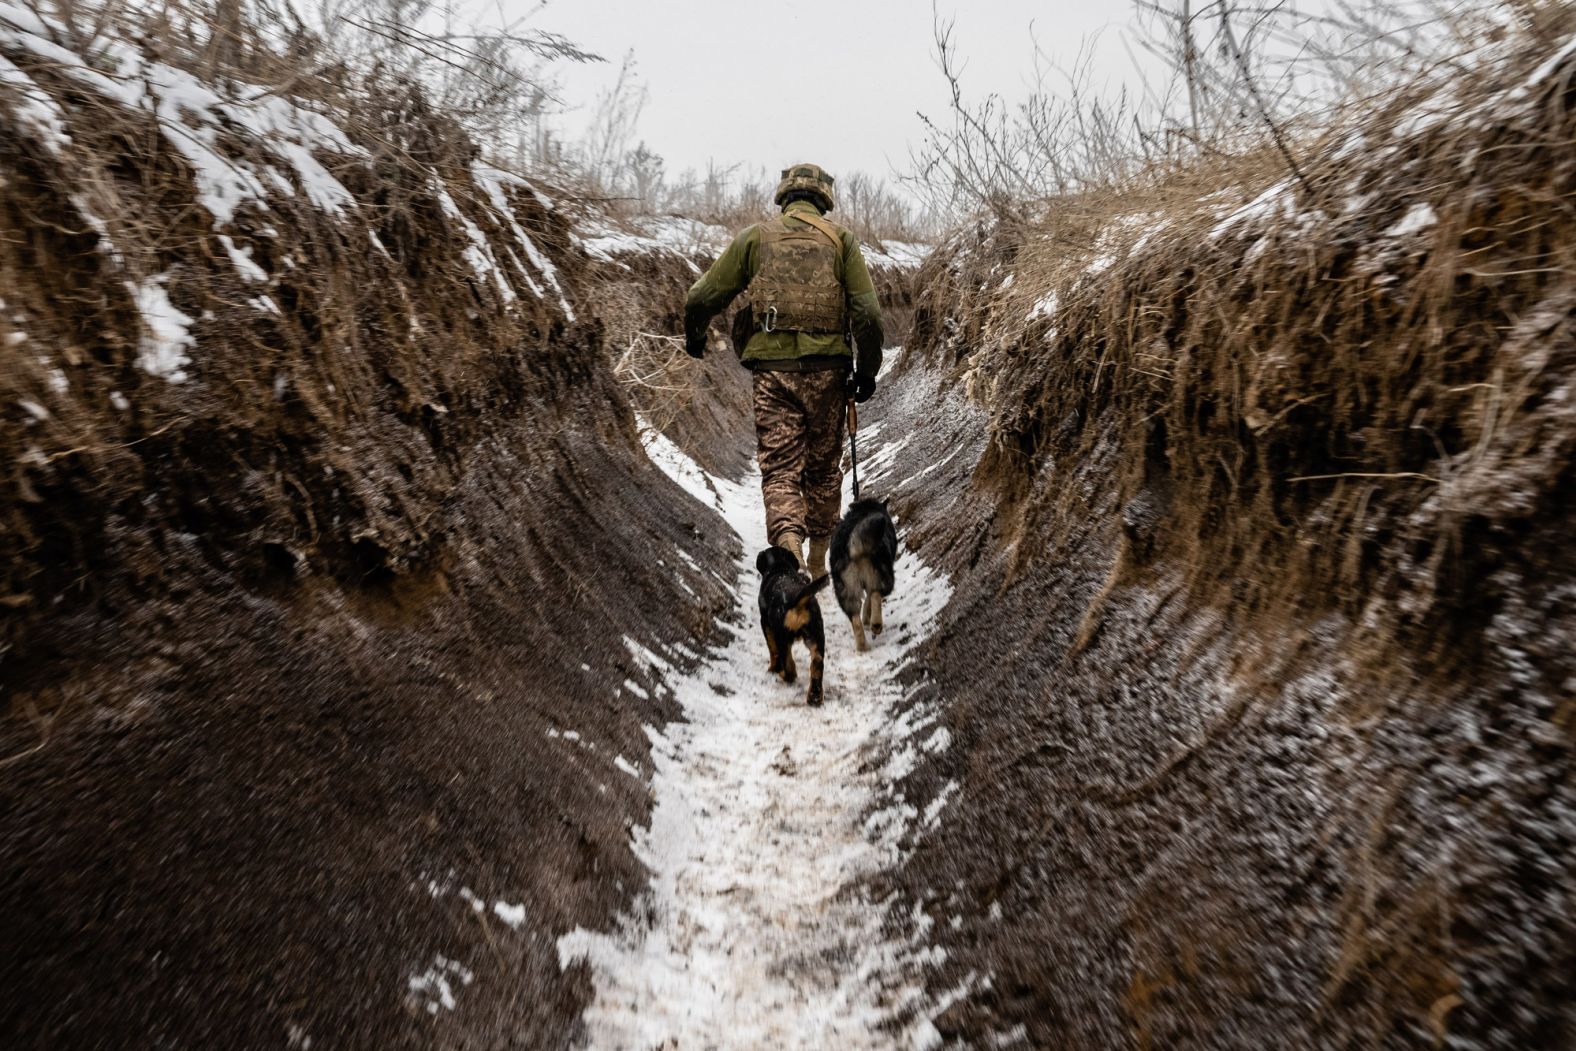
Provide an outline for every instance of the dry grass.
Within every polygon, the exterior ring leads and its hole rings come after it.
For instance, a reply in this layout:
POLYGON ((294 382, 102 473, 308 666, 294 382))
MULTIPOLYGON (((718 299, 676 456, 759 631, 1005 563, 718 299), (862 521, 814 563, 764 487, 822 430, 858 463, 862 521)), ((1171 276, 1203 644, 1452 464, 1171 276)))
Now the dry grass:
POLYGON ((660 431, 666 431, 681 412, 692 404, 698 390, 692 375, 696 368, 684 350, 682 337, 640 331, 632 334, 623 349, 617 352, 613 373, 629 392, 633 403, 643 419, 660 431))
MULTIPOLYGON (((148 524, 177 522, 220 561, 252 580, 316 571, 355 581, 416 566, 441 545, 430 511, 465 470, 464 449, 484 434, 485 422, 533 407, 545 435, 583 364, 558 346, 568 319, 539 267, 523 257, 511 226, 473 176, 474 150, 457 127, 410 86, 341 126, 359 153, 318 149, 316 158, 355 199, 339 216, 282 187, 242 206, 219 230, 195 190, 193 167, 175 146, 186 125, 87 88, 55 62, 18 47, 4 52, 58 108, 72 141, 56 152, 22 126, 0 160, 0 364, 0 598, 6 610, 0 644, 19 642, 30 624, 121 587, 129 563, 136 588, 159 588, 166 534, 148 524), (133 290, 156 281, 190 323, 192 365, 183 384, 150 375, 138 362, 150 328, 133 290), (509 296, 472 266, 473 239, 442 201, 445 193, 494 249, 509 296), (219 235, 248 253, 267 280, 247 280, 219 235)), ((550 257, 566 265, 564 219, 521 188, 509 186, 512 217, 550 257)), ((287 170, 268 143, 232 128, 215 148, 240 168, 287 170)), ((144 54, 205 77, 201 50, 159 50, 144 54)), ((221 77, 204 83, 227 99, 245 99, 257 88, 221 77)), ((15 129, 16 95, 0 96, 0 124, 15 129)), ((335 113, 317 97, 296 101, 335 113)))
POLYGON ((1130 509, 1114 583, 1133 578, 1151 558, 1187 566, 1194 585, 1214 589, 1237 608, 1342 608, 1371 628, 1407 633, 1428 653, 1444 658, 1471 630, 1498 610, 1532 559, 1518 544, 1570 516, 1576 431, 1576 222, 1576 55, 1544 68, 1576 29, 1570 10, 1547 7, 1476 66, 1345 111, 1322 139, 1302 142, 1303 179, 1290 176, 1277 150, 1203 162, 1142 192, 1090 193, 1051 201, 1036 221, 964 230, 926 267, 917 342, 947 355, 993 418, 988 473, 1024 499, 1019 520, 1025 558, 1045 531, 1075 520, 1084 497, 1053 482, 1102 443, 1120 442, 1124 465, 1115 483, 1130 509), (1233 209, 1278 184, 1264 215, 1223 222, 1233 209))

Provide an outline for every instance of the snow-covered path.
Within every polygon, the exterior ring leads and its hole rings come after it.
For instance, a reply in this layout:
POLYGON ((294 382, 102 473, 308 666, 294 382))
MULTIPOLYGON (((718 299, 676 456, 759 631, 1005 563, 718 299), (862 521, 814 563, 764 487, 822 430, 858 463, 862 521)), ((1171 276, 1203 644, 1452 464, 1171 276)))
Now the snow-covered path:
POLYGON ((792 688, 770 677, 753 603, 758 579, 752 561, 765 542, 756 477, 735 484, 709 477, 660 435, 647 435, 650 457, 694 495, 716 507, 740 534, 745 551, 730 642, 691 675, 668 682, 687 719, 653 735, 655 806, 650 827, 636 833, 635 849, 652 873, 650 889, 613 932, 573 931, 558 943, 562 962, 589 961, 596 995, 585 1017, 589 1047, 600 1049, 817 1048, 927 1047, 940 1041, 928 1020, 938 1006, 923 1003, 919 973, 928 959, 917 911, 866 899, 852 884, 898 859, 897 838, 915 822, 936 822, 946 797, 912 806, 890 790, 921 748, 945 748, 946 732, 930 730, 923 712, 895 721, 889 710, 901 697, 893 675, 906 650, 927 631, 948 596, 946 582, 910 556, 900 562, 897 590, 887 606, 887 631, 866 655, 854 653, 851 632, 829 591, 821 599, 828 637, 824 708, 806 707, 803 680, 792 688))

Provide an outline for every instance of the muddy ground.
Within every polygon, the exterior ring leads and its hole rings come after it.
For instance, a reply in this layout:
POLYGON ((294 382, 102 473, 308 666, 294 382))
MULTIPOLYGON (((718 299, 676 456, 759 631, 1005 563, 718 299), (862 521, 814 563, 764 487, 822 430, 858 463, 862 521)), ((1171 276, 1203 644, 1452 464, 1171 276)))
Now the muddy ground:
POLYGON ((943 821, 883 888, 924 901, 945 957, 932 989, 969 989, 937 1024, 967 1044, 1000 1038, 1059 1048, 1570 1048, 1576 1042, 1576 559, 1568 539, 1576 509, 1576 293, 1572 284, 1576 56, 1569 8, 1555 7, 1541 33, 1336 122, 1295 179, 1274 159, 1221 172, 1249 178, 1237 198, 1201 184, 1063 200, 1026 226, 1006 220, 957 231, 920 273, 923 297, 904 361, 871 418, 909 441, 871 493, 891 493, 910 542, 953 573, 953 600, 911 677, 916 700, 937 700, 953 744, 912 773, 909 799, 958 785, 943 821))
MULTIPOLYGON (((749 459, 748 379, 719 340, 702 366, 676 360, 688 398, 668 407, 614 378, 632 339, 671 358, 681 293, 707 255, 592 261, 549 194, 474 167, 438 122, 405 143, 318 143, 350 205, 329 212, 275 186, 221 218, 146 107, 121 105, 66 77, 57 52, 10 48, 73 133, 65 147, 37 120, 0 145, 0 788, 0 1043, 8 1047, 563 1047, 576 1041, 591 984, 584 967, 560 968, 559 935, 609 929, 646 884, 629 832, 650 819, 648 727, 674 719, 646 650, 683 669, 717 637, 738 545, 722 521, 646 461, 637 408, 715 475, 739 479, 749 459), (183 339, 162 347, 148 316, 166 301, 183 339)), ((952 600, 903 680, 912 704, 936 704, 952 746, 917 757, 906 798, 947 801, 900 868, 874 880, 874 900, 922 903, 941 954, 927 978, 943 1034, 962 1046, 1559 1048, 1576 1045, 1576 793, 1570 640, 1576 633, 1568 411, 1573 329, 1567 248, 1542 202, 1570 197, 1570 90, 1551 86, 1514 121, 1485 120, 1483 162, 1465 172, 1455 139, 1409 144, 1466 181, 1425 245, 1386 246, 1375 286, 1345 282, 1353 310, 1314 309, 1394 217, 1358 217, 1312 254, 1250 237, 1181 236, 1102 267, 1050 321, 1028 270, 1009 296, 991 245, 976 244, 914 277, 879 273, 890 341, 908 346, 863 416, 893 456, 864 477, 866 495, 891 497, 906 541, 952 577, 952 600), (1276 488, 1330 468, 1440 481, 1482 475, 1455 495, 1477 507, 1437 532, 1437 504, 1397 487, 1347 499, 1276 488), (1303 310, 1211 276, 1253 251, 1263 282, 1311 296, 1303 310), (1510 426, 1487 425, 1475 399, 1509 373, 1522 393, 1510 426), (1122 356, 1159 353, 1190 384, 1156 385, 1122 356), (1297 323, 1329 315, 1343 324, 1344 360, 1297 323), (1238 418, 1237 378, 1248 365, 1268 414, 1238 418), (1298 398, 1303 386, 1342 393, 1343 415, 1325 418, 1298 398), (1542 188, 1504 215, 1489 207, 1513 177, 1542 188), (1434 447, 1406 424, 1420 403, 1445 422, 1434 447), (1267 357, 1236 325, 1284 336, 1267 357), (1414 333, 1448 334, 1414 355, 1414 333), (907 332, 916 279, 927 295, 907 332)), ((279 158, 220 120, 225 164, 269 167, 279 158)), ((1391 164, 1395 204, 1430 182, 1391 164)))
POLYGON ((536 428, 516 423, 472 449, 478 464, 435 512, 448 523, 439 567, 357 587, 318 578, 249 586, 177 540, 164 554, 163 574, 181 583, 169 598, 81 610, 41 635, 25 678, 8 677, 7 768, 0 794, 5 859, 0 886, 8 923, 0 1028, 14 1047, 285 1046, 292 1033, 367 1047, 562 1046, 574 1030, 587 989, 579 975, 561 976, 553 939, 566 928, 604 924, 644 877, 628 850, 628 827, 646 819, 645 788, 612 765, 616 753, 640 764, 648 744, 639 726, 671 718, 671 705, 637 701, 621 684, 646 681, 623 636, 655 649, 674 641, 699 649, 711 631, 709 602, 725 603, 715 579, 655 565, 641 552, 678 545, 702 561, 731 555, 715 520, 644 463, 627 424, 596 419, 590 397, 561 406, 568 427, 543 448, 536 428), (441 956, 461 963, 474 981, 448 975, 459 1009, 426 1012, 435 995, 410 988, 441 956), (44 743, 20 712, 33 696, 60 698, 44 743), (601 743, 594 752, 548 735, 577 729, 601 743), (496 902, 526 905, 517 928, 493 909, 496 902), (704 600, 677 590, 681 578, 704 600), (486 905, 477 913, 462 886, 486 905))
MULTIPOLYGON (((8 951, 0 957, 0 1041, 9 1047, 243 1046, 562 1047, 575 1041, 590 990, 584 967, 561 968, 555 939, 572 928, 607 929, 647 880, 630 849, 630 829, 649 820, 647 727, 675 717, 643 649, 682 669, 715 640, 738 544, 714 512, 692 501, 641 452, 635 407, 612 371, 629 328, 671 335, 694 266, 671 254, 604 268, 574 247, 573 219, 536 192, 511 192, 515 217, 556 266, 511 273, 513 307, 473 274, 466 232, 432 199, 432 172, 396 170, 392 186, 348 165, 341 177, 378 207, 369 232, 280 198, 229 229, 269 278, 269 311, 218 247, 181 168, 152 138, 146 154, 117 143, 101 150, 141 176, 122 187, 128 214, 160 216, 155 256, 174 307, 194 323, 193 363, 178 383, 147 376, 137 355, 147 336, 98 242, 73 183, 48 151, 27 142, 7 152, 0 281, 25 344, 2 373, 5 603, 0 606, 0 894, 8 951)), ((692 373, 700 392, 666 427, 714 472, 736 478, 749 463, 748 378, 722 347, 692 373)), ((467 175, 453 176, 452 195, 497 245, 510 231, 467 175)), ((76 98, 111 136, 124 116, 76 98)), ((110 224, 112 235, 135 240, 147 228, 110 224)))
MULTIPOLYGON (((605 926, 645 880, 629 848, 629 827, 648 820, 648 791, 619 765, 646 767, 646 732, 676 713, 653 693, 642 646, 683 666, 706 646, 729 599, 718 576, 738 554, 721 521, 648 464, 584 285, 567 215, 544 193, 440 152, 443 136, 351 148, 326 131, 314 145, 352 203, 324 211, 281 179, 219 221, 187 163, 149 112, 81 87, 10 28, 6 53, 29 71, 73 133, 64 147, 24 121, 0 148, 0 287, 7 325, 0 383, 0 849, 0 1043, 7 1047, 557 1047, 572 1041, 590 985, 581 969, 561 970, 554 940, 568 928, 605 926), (688 552, 692 565, 661 565, 650 551, 688 552), (163 368, 151 303, 165 308, 163 368)), ((281 164, 266 143, 226 127, 208 132, 237 169, 281 164)))
POLYGON ((1111 455, 1042 469, 1028 487, 986 457, 986 414, 968 403, 944 355, 913 351, 868 417, 910 442, 868 490, 892 495, 908 540, 953 573, 954 598, 910 677, 915 701, 939 699, 954 745, 911 774, 909 798, 931 798, 950 780, 960 786, 941 826, 882 887, 925 901, 947 959, 931 980, 937 993, 986 975, 988 980, 939 1019, 941 1031, 969 1046, 1007 1034, 1040 1048, 1440 1047, 1561 1048, 1576 1045, 1576 941, 1570 879, 1576 799, 1569 698, 1560 706, 1546 679, 1576 627, 1569 599, 1572 567, 1555 520, 1525 538, 1521 606, 1490 618, 1471 673, 1442 674, 1408 650, 1373 651, 1373 642, 1339 614, 1272 622, 1199 597, 1163 562, 1113 589, 1108 581, 1119 542, 1142 543, 1154 519, 1116 501, 1111 455), (1048 485, 1075 493, 1078 513, 1059 521, 1024 517, 1048 485), (1088 612, 1101 598, 1103 611, 1090 638, 1088 612))

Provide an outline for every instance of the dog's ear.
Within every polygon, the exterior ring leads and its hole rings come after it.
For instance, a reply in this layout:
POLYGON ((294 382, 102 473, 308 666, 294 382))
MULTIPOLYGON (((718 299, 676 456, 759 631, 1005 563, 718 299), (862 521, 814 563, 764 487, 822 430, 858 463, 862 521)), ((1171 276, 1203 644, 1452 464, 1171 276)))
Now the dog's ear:
POLYGON ((769 547, 759 553, 756 560, 756 565, 758 572, 764 576, 769 574, 772 570, 773 554, 777 549, 772 547, 769 547))

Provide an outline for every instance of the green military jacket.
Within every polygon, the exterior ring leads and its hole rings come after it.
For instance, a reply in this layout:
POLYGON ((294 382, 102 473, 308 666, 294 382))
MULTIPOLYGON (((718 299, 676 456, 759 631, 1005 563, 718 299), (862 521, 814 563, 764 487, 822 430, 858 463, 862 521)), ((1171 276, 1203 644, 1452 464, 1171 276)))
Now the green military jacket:
MULTIPOLYGON (((880 368, 882 336, 880 311, 874 287, 855 236, 840 227, 843 250, 835 268, 845 290, 850 324, 858 350, 858 359, 841 334, 754 330, 742 352, 742 363, 753 369, 781 371, 810 371, 854 366, 859 374, 874 377, 880 368)), ((750 282, 759 269, 759 229, 752 225, 740 234, 689 291, 686 300, 686 334, 703 333, 715 315, 721 313, 750 282)), ((793 201, 783 211, 788 218, 801 211, 818 214, 814 205, 806 201, 793 201)), ((797 221, 791 225, 809 226, 797 221)))

